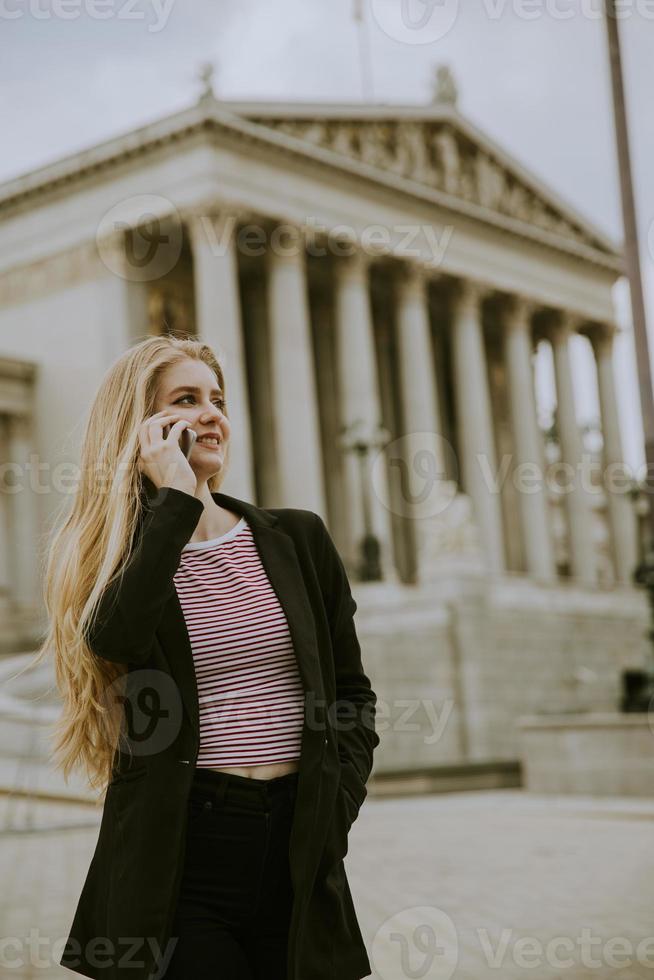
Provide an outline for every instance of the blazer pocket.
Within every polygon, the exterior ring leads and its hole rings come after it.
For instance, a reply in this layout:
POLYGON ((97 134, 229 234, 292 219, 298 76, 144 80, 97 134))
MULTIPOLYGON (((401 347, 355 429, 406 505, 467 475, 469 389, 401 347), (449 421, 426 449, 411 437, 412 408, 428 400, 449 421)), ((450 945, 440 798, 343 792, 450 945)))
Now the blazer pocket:
POLYGON ((337 788, 334 808, 332 812, 332 818, 325 846, 322 867, 323 876, 329 873, 347 855, 349 843, 348 837, 350 829, 357 817, 359 808, 355 799, 341 781, 337 788))
POLYGON ((345 763, 341 762, 340 777, 340 786, 348 792, 350 797, 354 802, 358 811, 363 803, 367 795, 367 787, 361 780, 358 774, 351 763, 345 763))
POLYGON ((357 800, 346 784, 341 782, 340 787, 340 791, 344 800, 348 817, 348 827, 347 825, 348 832, 355 820, 357 819, 360 807, 357 800))

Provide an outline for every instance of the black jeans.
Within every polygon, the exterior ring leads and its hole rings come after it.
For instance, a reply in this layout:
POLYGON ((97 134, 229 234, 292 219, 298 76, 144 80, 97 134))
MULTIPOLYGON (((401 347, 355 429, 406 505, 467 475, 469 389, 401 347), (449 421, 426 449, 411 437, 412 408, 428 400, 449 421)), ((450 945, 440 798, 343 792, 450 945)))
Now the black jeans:
POLYGON ((289 841, 298 780, 298 771, 271 779, 256 779, 197 767, 189 795, 187 843, 180 893, 170 938, 178 938, 164 978, 170 980, 286 980, 288 936, 293 897, 289 863, 289 841))

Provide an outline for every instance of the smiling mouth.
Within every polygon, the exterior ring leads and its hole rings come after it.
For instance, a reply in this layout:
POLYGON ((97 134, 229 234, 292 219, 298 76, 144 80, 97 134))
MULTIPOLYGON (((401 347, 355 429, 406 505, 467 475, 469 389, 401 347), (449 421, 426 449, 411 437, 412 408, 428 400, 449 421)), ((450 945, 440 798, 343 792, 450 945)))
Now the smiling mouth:
POLYGON ((208 448, 216 450, 222 446, 222 441, 219 442, 215 440, 196 439, 195 445, 199 445, 208 448))

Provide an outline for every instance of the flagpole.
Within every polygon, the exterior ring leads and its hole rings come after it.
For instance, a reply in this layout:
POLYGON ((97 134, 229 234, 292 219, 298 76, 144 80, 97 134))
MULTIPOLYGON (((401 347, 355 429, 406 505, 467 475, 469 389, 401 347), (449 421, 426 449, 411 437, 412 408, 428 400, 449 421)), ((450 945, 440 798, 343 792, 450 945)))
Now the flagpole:
MULTIPOLYGON (((616 139, 624 230, 624 245, 626 273, 629 281, 642 419, 644 428, 645 454, 647 469, 645 485, 647 491, 650 479, 654 476, 654 398, 639 249, 638 229, 632 177, 632 170, 619 33, 614 0, 606 0, 606 21, 613 101, 616 139)), ((653 542, 654 538, 654 506, 650 505, 648 521, 653 542)))
POLYGON ((639 563, 634 572, 634 581, 646 587, 650 609, 649 654, 637 685, 632 677, 630 690, 629 671, 622 671, 623 696, 622 711, 651 712, 654 699, 654 508, 651 498, 650 480, 654 477, 654 397, 639 249, 638 230, 634 193, 619 32, 614 0, 605 0, 606 23, 611 79, 624 231, 624 246, 626 271, 629 282, 641 410, 643 424, 646 467, 645 481, 634 487, 636 499, 640 497, 646 504, 639 526, 641 534, 639 563))
POLYGON ((353 14, 357 27, 362 95, 363 101, 372 102, 374 98, 373 89, 372 66, 370 46, 365 15, 365 0, 354 0, 353 14))

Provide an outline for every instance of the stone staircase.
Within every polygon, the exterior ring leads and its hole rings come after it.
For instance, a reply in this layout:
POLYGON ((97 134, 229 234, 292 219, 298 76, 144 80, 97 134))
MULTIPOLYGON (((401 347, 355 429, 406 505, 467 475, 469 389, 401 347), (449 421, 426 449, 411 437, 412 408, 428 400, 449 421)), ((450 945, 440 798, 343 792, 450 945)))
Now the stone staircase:
POLYGON ((15 797, 49 799, 62 801, 93 802, 95 798, 80 773, 72 773, 67 784, 60 772, 53 767, 50 736, 61 711, 60 701, 55 685, 53 665, 47 660, 17 676, 34 658, 34 652, 0 657, 0 794, 10 794, 15 797))
POLYGON ((36 650, 40 644, 45 625, 42 616, 42 609, 34 605, 16 603, 6 596, 0 595, 0 666, 5 658, 15 656, 15 650, 36 650))

